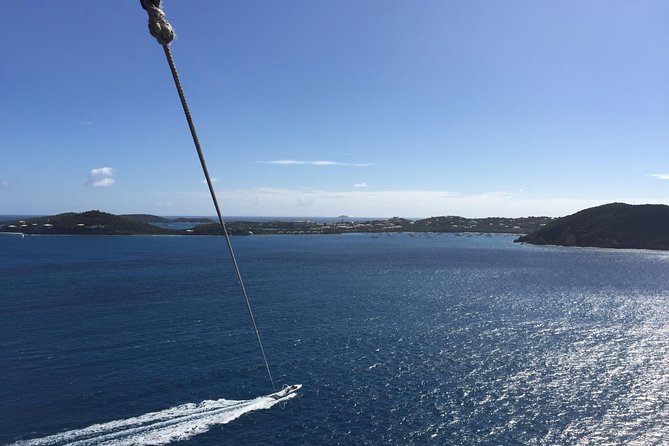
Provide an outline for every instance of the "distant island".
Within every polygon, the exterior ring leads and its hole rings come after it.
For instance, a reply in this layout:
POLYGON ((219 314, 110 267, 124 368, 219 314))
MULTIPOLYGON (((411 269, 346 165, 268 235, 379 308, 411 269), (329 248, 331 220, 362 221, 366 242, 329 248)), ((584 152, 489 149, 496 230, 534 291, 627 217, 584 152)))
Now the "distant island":
POLYGON ((663 205, 632 205, 621 203, 612 203, 587 209, 565 217, 554 219, 539 229, 517 239, 516 241, 539 245, 549 245, 630 249, 644 249, 669 250, 669 206, 663 205))
MULTIPOLYGON (((523 234, 534 232, 551 221, 551 217, 535 217, 513 218, 492 217, 477 219, 472 219, 456 216, 444 216, 413 220, 397 217, 382 219, 360 221, 348 220, 346 216, 338 216, 339 221, 332 223, 315 222, 307 220, 301 221, 236 221, 227 223, 228 232, 232 235, 277 234, 326 234, 400 232, 497 233, 523 234)), ((8 222, 0 224, 0 232, 36 235, 223 235, 220 225, 207 218, 177 218, 173 219, 147 214, 136 214, 116 215, 96 210, 79 213, 68 213, 8 222), (173 229, 165 226, 171 223, 185 223, 194 223, 189 229, 173 229)))

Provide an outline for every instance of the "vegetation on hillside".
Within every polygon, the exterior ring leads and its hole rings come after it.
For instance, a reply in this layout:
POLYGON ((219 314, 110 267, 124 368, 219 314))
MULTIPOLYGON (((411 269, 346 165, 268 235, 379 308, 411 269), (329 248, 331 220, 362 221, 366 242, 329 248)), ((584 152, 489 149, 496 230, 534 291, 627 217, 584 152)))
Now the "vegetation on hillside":
POLYGON ((39 234, 90 235, 127 235, 150 234, 173 234, 174 231, 167 230, 139 221, 95 210, 79 213, 66 213, 17 221, 5 224, 0 227, 0 231, 7 232, 19 232, 25 234, 39 234))
POLYGON ((586 247, 655 249, 669 250, 669 206, 663 205, 632 205, 621 203, 612 203, 592 208, 586 209, 571 215, 553 220, 542 228, 530 234, 521 237, 515 241, 541 245, 579 246, 586 247))
MULTIPOLYGON (((442 216, 413 221, 408 219, 396 217, 384 219, 361 221, 343 220, 328 223, 308 221, 272 221, 266 222, 236 221, 226 224, 230 235, 268 234, 335 234, 355 232, 367 232, 371 233, 386 232, 448 232, 523 233, 531 232, 551 220, 547 217, 469 219, 455 216, 442 216)), ((184 218, 170 219, 147 214, 128 214, 119 216, 95 210, 81 213, 69 213, 10 222, 0 225, 0 232, 18 232, 26 234, 114 235, 164 234, 177 235, 223 235, 221 226, 208 218, 184 218), (166 225, 174 222, 182 222, 205 223, 194 226, 192 229, 178 230, 166 228, 166 225)))

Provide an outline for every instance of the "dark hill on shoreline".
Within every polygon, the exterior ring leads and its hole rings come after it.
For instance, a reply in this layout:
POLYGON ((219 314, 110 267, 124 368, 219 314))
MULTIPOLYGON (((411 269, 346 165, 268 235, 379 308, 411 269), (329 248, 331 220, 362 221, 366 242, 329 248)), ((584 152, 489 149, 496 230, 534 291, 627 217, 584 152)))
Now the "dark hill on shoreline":
POLYGON ((520 237, 515 241, 539 245, 550 245, 628 249, 646 249, 669 250, 669 206, 663 205, 632 205, 621 203, 612 203, 583 210, 574 214, 553 220, 540 229, 530 234, 520 237))
POLYGON ((121 214, 117 216, 138 222, 147 223, 163 223, 171 221, 166 218, 154 215, 148 214, 121 214))
POLYGON ((96 210, 79 213, 68 213, 22 220, 0 227, 0 231, 7 232, 19 232, 25 234, 37 234, 41 235, 50 234, 73 235, 132 235, 147 234, 151 235, 166 234, 175 234, 175 231, 163 229, 153 225, 96 210))

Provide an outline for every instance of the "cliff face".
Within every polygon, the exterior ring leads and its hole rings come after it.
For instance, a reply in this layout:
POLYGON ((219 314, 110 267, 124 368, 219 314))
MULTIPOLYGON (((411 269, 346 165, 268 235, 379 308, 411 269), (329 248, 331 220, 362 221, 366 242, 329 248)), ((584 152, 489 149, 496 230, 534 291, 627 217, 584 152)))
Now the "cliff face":
POLYGON ((515 241, 541 245, 548 244, 552 245, 569 246, 616 248, 627 249, 652 249, 669 250, 669 206, 663 205, 630 205, 622 203, 612 203, 580 211, 571 215, 553 220, 540 229, 530 234, 521 237, 515 241))

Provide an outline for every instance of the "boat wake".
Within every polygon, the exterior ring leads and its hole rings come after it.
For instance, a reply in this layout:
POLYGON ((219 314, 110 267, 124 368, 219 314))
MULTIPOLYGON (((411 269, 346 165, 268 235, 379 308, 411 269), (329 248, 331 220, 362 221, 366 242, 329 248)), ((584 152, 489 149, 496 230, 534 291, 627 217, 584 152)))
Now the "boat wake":
POLYGON ((19 441, 9 446, 73 445, 81 446, 94 445, 116 446, 133 445, 163 445, 176 441, 182 441, 206 432, 214 426, 225 424, 249 412, 262 409, 268 409, 280 402, 295 397, 295 392, 278 400, 269 395, 249 400, 206 400, 197 404, 193 403, 184 404, 160 411, 148 413, 141 416, 94 425, 82 429, 72 430, 41 438, 19 441))

